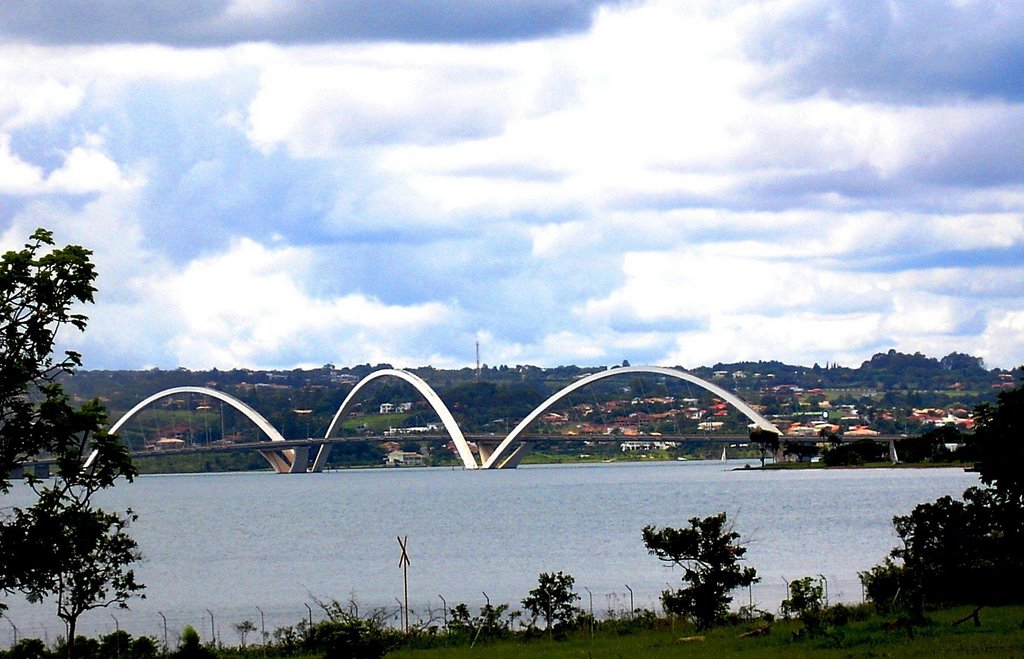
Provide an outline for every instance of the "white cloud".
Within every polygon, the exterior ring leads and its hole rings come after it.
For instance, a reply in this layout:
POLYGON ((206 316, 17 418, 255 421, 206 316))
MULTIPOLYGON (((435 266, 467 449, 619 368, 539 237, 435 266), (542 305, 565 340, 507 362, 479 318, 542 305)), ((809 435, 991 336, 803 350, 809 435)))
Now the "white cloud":
POLYGON ((1020 366, 1024 366, 1024 356, 1021 352, 1021 347, 1024 343, 1024 312, 1019 309, 994 313, 992 318, 980 340, 977 350, 978 355, 984 357, 989 366, 996 365, 1003 365, 1008 368, 1020 366))
MULTIPOLYGON (((0 129, 10 131, 38 124, 51 124, 70 114, 81 105, 85 90, 73 83, 64 83, 48 76, 41 80, 22 70, 9 70, 0 63, 0 129)), ((16 56, 12 60, 23 65, 29 63, 16 56)))
POLYGON ((509 67, 498 64, 493 57, 469 57, 466 48, 447 46, 403 46, 393 45, 351 47, 336 55, 325 49, 300 50, 296 53, 279 53, 275 62, 265 67, 260 79, 260 90, 249 105, 249 139, 265 152, 284 144, 292 156, 299 158, 342 156, 352 149, 378 145, 430 144, 486 134, 497 130, 511 109, 493 101, 509 93, 509 67))
POLYGON ((0 134, 0 194, 17 195, 25 194, 36 190, 42 180, 43 173, 41 168, 25 163, 17 155, 12 153, 10 147, 10 136, 0 134))
POLYGON ((67 153, 61 166, 49 174, 43 187, 46 192, 62 192, 78 194, 116 189, 130 189, 142 184, 142 179, 138 177, 126 178, 117 163, 102 151, 102 141, 95 136, 89 136, 86 146, 77 146, 67 153))
POLYGON ((306 283, 316 277, 308 251, 292 247, 268 248, 247 239, 239 239, 225 252, 195 260, 183 270, 148 280, 144 289, 150 291, 163 315, 179 327, 166 347, 182 366, 202 366, 264 365, 283 355, 306 354, 310 363, 322 360, 360 359, 361 350, 374 353, 377 359, 402 356, 403 346, 425 330, 452 321, 452 311, 436 301, 410 305, 390 305, 355 292, 332 298, 317 298, 308 292, 306 283))

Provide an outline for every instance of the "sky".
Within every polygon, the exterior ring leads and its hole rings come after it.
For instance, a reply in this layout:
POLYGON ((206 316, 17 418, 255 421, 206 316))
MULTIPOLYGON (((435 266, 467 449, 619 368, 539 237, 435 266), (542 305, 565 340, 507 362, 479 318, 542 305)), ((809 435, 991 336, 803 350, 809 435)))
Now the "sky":
POLYGON ((61 347, 80 351, 87 369, 305 368, 366 363, 454 368, 485 364, 702 366, 748 359, 857 366, 876 352, 970 353, 994 368, 1024 364, 1024 3, 1013 1, 648 0, 336 0, 156 0, 140 4, 110 0, 7 0, 0 4, 0 249, 18 249, 37 226, 52 229, 58 242, 91 248, 99 274, 86 332, 61 332, 61 347))

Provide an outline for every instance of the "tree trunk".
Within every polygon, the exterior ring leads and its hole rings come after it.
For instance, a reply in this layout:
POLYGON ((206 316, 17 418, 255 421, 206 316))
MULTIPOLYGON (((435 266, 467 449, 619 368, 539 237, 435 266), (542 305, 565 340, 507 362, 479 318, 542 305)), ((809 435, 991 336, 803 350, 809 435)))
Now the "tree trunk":
POLYGON ((67 659, 74 659, 75 654, 74 649, 74 643, 76 631, 76 625, 77 621, 74 617, 66 621, 66 625, 68 636, 66 644, 67 646, 67 659))

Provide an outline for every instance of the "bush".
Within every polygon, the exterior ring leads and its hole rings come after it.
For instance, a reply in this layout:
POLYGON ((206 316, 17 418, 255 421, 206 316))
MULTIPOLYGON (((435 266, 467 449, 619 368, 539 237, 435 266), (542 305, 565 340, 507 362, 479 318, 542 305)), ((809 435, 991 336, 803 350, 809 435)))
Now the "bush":
POLYGON ((510 637, 512 633, 511 629, 513 621, 520 614, 517 612, 509 613, 507 617, 505 615, 509 608, 509 604, 501 604, 494 606, 487 604, 481 608, 478 616, 471 616, 467 604, 461 603, 451 609, 446 629, 447 633, 459 639, 472 643, 478 641, 498 640, 510 637))
POLYGON ((316 623, 309 631, 304 644, 308 651, 324 653, 325 659, 343 659, 351 657, 362 659, 378 659, 401 644, 402 634, 384 624, 389 612, 385 609, 374 609, 368 614, 361 616, 353 603, 343 607, 337 600, 327 604, 319 603, 329 619, 316 623))
POLYGON ((197 631, 190 625, 186 625, 181 634, 181 640, 178 648, 171 656, 176 659, 212 659, 216 657, 209 649, 201 645, 200 637, 197 631))
POLYGON ((804 625, 804 631, 809 635, 817 635, 823 627, 825 606, 823 600, 823 587, 814 581, 813 577, 803 577, 789 583, 789 596, 781 604, 781 611, 785 616, 796 615, 804 625))
POLYGON ((46 659, 51 656, 47 651, 45 646, 42 640, 34 638, 21 638, 4 656, 10 659, 46 659))

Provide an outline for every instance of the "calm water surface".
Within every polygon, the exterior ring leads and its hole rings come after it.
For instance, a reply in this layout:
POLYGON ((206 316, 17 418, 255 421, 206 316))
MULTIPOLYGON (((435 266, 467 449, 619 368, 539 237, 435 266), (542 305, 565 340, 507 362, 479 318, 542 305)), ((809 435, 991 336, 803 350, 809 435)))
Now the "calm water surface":
MULTIPOLYGON (((740 461, 525 467, 512 471, 473 472, 444 469, 358 470, 308 475, 246 474, 146 476, 106 494, 102 506, 138 511, 140 519, 131 529, 145 556, 136 573, 146 585, 146 600, 132 600, 131 610, 104 609, 84 614, 81 626, 84 633, 108 633, 117 627, 163 639, 161 612, 166 616, 172 645, 184 624, 193 624, 206 640, 212 625, 227 644, 239 642, 230 624, 252 619, 259 630, 261 608, 267 630, 308 618, 307 603, 321 619, 315 600, 356 600, 361 607, 394 606, 403 589, 397 535, 408 536, 410 603, 415 616, 441 610, 441 599, 481 606, 485 598, 517 608, 541 571, 572 573, 584 607, 590 606, 585 586, 593 592, 594 613, 629 610, 628 583, 637 606, 656 608, 660 590, 680 583, 680 575, 646 553, 640 533, 645 524, 685 526, 689 518, 727 511, 748 548, 747 559, 763 579, 750 592, 735 593, 737 604, 754 603, 773 611, 785 594, 785 579, 823 574, 831 601, 861 601, 857 572, 877 564, 896 543, 890 518, 944 494, 958 495, 978 478, 959 469, 889 470, 737 471, 740 461)), ((14 600, 9 617, 21 635, 54 638, 64 630, 49 605, 30 605, 14 600)), ((2 624, 0 646, 14 640, 11 624, 2 624)), ((14 503, 25 493, 16 491, 8 498, 14 503)))

